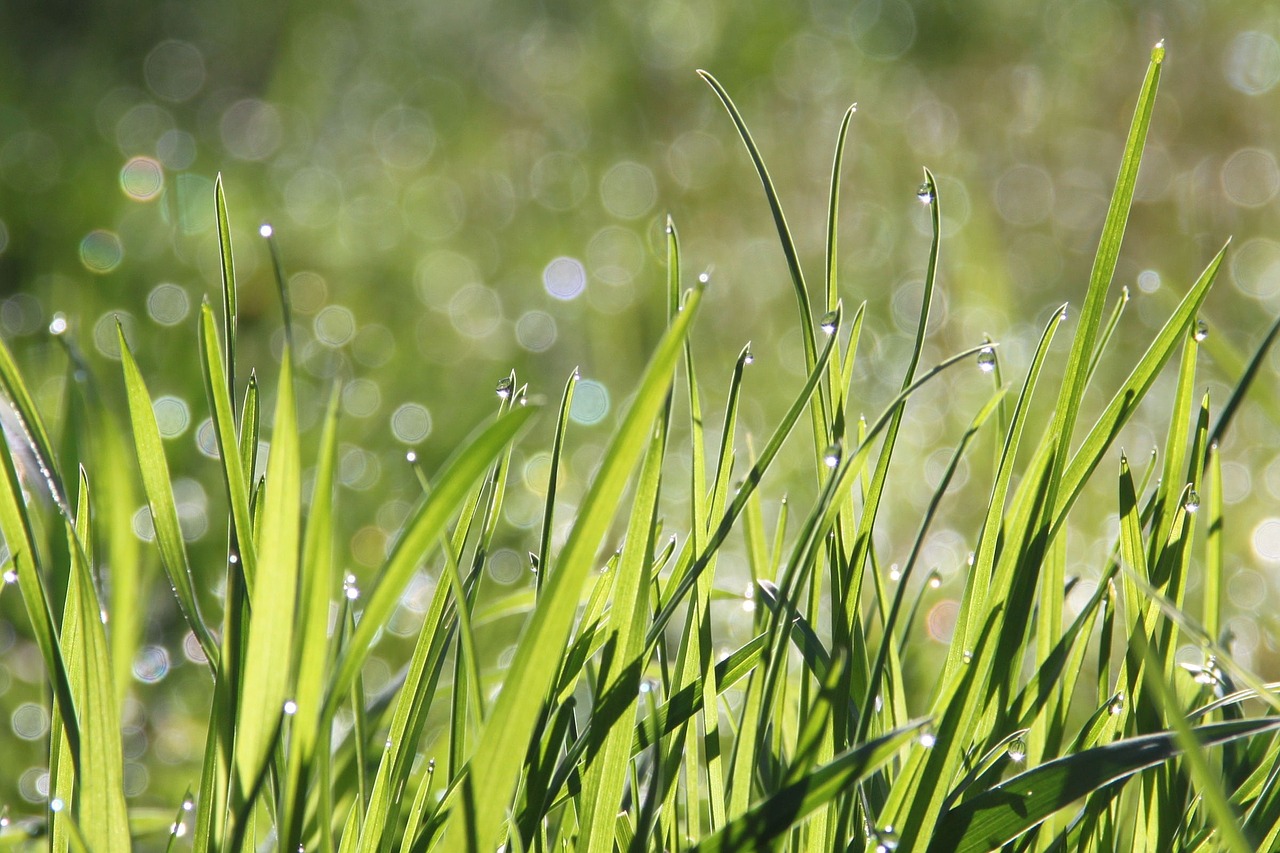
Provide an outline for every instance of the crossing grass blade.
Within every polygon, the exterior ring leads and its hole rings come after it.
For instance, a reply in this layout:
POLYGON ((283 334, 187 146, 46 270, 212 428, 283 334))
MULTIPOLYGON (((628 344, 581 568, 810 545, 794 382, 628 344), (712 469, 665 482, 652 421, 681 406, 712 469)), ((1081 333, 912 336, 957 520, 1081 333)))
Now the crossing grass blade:
MULTIPOLYGON (((956 806, 940 819, 930 852, 980 853, 998 849, 1087 794, 1114 798, 1123 788, 1112 784, 1183 754, 1175 734, 1164 732, 1123 740, 1044 763, 956 806)), ((1202 747, 1218 746, 1280 729, 1280 718, 1266 717, 1249 720, 1209 724, 1191 730, 1202 747)))
POLYGON ((610 521, 610 517, 664 402, 673 377, 673 370, 701 298, 701 290, 696 288, 657 348, 629 410, 611 440, 601 466, 579 508, 579 517, 522 635, 501 693, 486 725, 464 781, 463 803, 450 813, 446 830, 451 844, 473 843, 480 849, 496 848, 501 840, 504 810, 520 769, 503 757, 525 752, 537 718, 540 701, 552 684, 559 650, 565 647, 581 586, 610 521))

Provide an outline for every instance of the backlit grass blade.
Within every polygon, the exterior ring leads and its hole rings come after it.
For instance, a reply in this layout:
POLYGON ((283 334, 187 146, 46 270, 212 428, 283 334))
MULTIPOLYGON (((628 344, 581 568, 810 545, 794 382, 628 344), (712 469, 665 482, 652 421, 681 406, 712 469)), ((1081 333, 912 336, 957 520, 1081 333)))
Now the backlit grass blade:
POLYGON ((474 819, 474 839, 479 850, 496 849, 501 840, 503 821, 520 768, 508 757, 525 753, 538 715, 541 698, 546 695, 556 671, 556 660, 568 637, 578 596, 629 476, 645 446, 672 381, 674 367, 701 299, 701 289, 695 289, 677 319, 659 344, 630 407, 603 456, 601 466, 579 508, 578 521, 556 563, 556 568, 544 587, 537 606, 522 635, 504 685, 482 735, 464 784, 463 803, 451 811, 446 828, 448 844, 461 844, 471 836, 465 824, 474 819))
POLYGON ((256 557, 249 500, 250 478, 254 472, 245 470, 241 454, 231 395, 227 389, 228 382, 223 354, 219 350, 214 318, 211 307, 206 301, 201 307, 199 330, 202 374, 211 412, 225 486, 231 511, 233 542, 237 551, 229 556, 240 566, 251 597, 253 581, 256 573, 256 557))
POLYGON ((1224 406, 1211 432, 1209 442, 1211 447, 1217 446, 1223 438, 1245 396, 1255 380, 1271 347, 1280 334, 1280 318, 1276 318, 1263 340, 1255 350, 1248 363, 1241 377, 1233 388, 1230 396, 1224 406))
POLYGON ((78 772, 77 816, 87 843, 94 850, 129 850, 131 846, 124 794, 125 789, 122 739, 101 606, 85 552, 90 546, 88 483, 82 468, 80 479, 81 496, 75 526, 67 519, 67 533, 70 539, 71 573, 68 596, 77 611, 76 650, 64 650, 78 662, 78 709, 80 713, 81 750, 78 772))
POLYGON ((156 420, 151 398, 131 350, 121 330, 117 329, 121 362, 135 449, 161 560, 185 621, 198 641, 211 669, 216 672, 219 656, 218 647, 200 611, 186 548, 177 513, 168 463, 156 420))
POLYGON ((1132 415, 1181 340, 1183 335, 1192 325, 1210 286, 1214 283, 1225 255, 1225 245, 1210 262, 1149 346, 1084 439, 1064 471, 1052 531, 1056 532, 1064 522, 1067 514, 1119 431, 1132 415))
POLYGON ((290 739, 279 832, 285 849, 295 849, 300 844, 306 797, 306 782, 318 743, 322 742, 320 729, 326 672, 332 658, 327 630, 331 597, 337 585, 333 557, 333 529, 339 390, 336 386, 331 393, 322 429, 302 548, 295 650, 296 662, 295 713, 290 728, 290 739))
POLYGON ((832 761, 752 806, 746 813, 691 848, 698 853, 753 851, 770 851, 775 849, 775 840, 818 808, 879 768, 917 734, 927 721, 918 721, 914 723, 840 754, 832 761))
POLYGON ((286 351, 282 362, 273 421, 261 537, 256 544, 259 562, 255 585, 251 597, 251 612, 236 726, 235 769, 239 793, 246 796, 266 765, 280 728, 285 700, 290 698, 294 634, 300 555, 301 468, 290 353, 286 351))
MULTIPOLYGON (((939 822, 929 850, 977 853, 998 849, 1040 823, 1051 815, 1087 794, 1115 797, 1122 788, 1111 784, 1182 754, 1182 750, 1172 733, 1164 732, 1124 740, 1053 760, 1029 770, 953 808, 939 822)), ((1265 717, 1250 720, 1211 724, 1192 729, 1201 746, 1212 747, 1280 729, 1280 718, 1265 717)))
POLYGON ((375 636, 382 630, 424 556, 436 546, 440 535, 473 485, 503 449, 516 435, 538 409, 533 406, 513 408, 488 426, 461 451, 436 480, 433 490, 412 514, 363 610, 359 624, 340 656, 326 699, 326 717, 330 717, 346 694, 371 650, 375 636))
POLYGON ((225 375, 228 398, 233 402, 235 397, 236 351, 238 312, 237 292, 229 221, 222 177, 220 172, 215 179, 215 215, 219 245, 219 253, 223 301, 223 334, 225 375))
POLYGON ((65 516, 70 514, 65 490, 47 430, 7 345, 0 338, 0 385, 3 389, 4 396, 12 405, 12 413, 17 422, 18 431, 26 441, 28 450, 35 455, 39 475, 44 481, 42 488, 48 488, 51 497, 65 516))
POLYGON ((593 710, 593 719, 603 719, 608 729, 595 733, 603 740, 598 753, 589 767, 581 804, 582 840, 590 853, 611 853, 616 820, 630 758, 630 743, 639 692, 650 581, 647 569, 653 556, 653 540, 663 459, 666 449, 667 427, 660 417, 643 461, 633 501, 621 557, 619 561, 605 643, 611 650, 601 669, 600 699, 593 710))

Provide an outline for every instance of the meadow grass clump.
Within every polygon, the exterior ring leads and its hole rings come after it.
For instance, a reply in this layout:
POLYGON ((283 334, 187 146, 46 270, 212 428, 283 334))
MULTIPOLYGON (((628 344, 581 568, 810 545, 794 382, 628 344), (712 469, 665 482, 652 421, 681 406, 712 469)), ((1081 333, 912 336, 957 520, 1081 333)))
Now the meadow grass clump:
POLYGON ((76 390, 54 418, 39 410, 7 348, 0 348, 0 382, 17 416, 0 477, 0 529, 47 676, 52 709, 47 802, 41 814, 9 812, 0 845, 63 850, 193 849, 198 851, 677 850, 1256 850, 1280 845, 1280 697, 1233 656, 1221 628, 1224 506, 1219 445, 1276 332, 1275 325, 1223 405, 1195 396, 1200 310, 1224 259, 1220 250, 1190 287, 1092 423, 1082 424, 1082 403, 1128 299, 1107 305, 1164 58, 1161 46, 1152 53, 1085 295, 1056 385, 1042 380, 1070 312, 1052 311, 1028 365, 1001 364, 997 342, 983 340, 934 364, 924 364, 925 336, 939 265, 941 196, 929 171, 919 191, 933 228, 915 345, 902 373, 899 395, 872 421, 853 416, 853 378, 865 310, 841 303, 835 244, 841 162, 852 109, 840 128, 832 176, 823 289, 816 307, 765 164, 727 90, 704 72, 745 142, 774 216, 799 308, 805 375, 768 439, 744 452, 735 427, 752 357, 749 345, 736 357, 723 413, 704 411, 706 382, 689 345, 707 282, 685 289, 676 227, 666 227, 667 328, 570 518, 556 500, 578 373, 541 416, 554 422, 545 510, 527 546, 534 575, 526 591, 477 606, 502 514, 514 447, 540 409, 515 373, 498 384, 498 412, 429 477, 368 590, 357 590, 334 540, 335 503, 339 388, 314 437, 299 430, 291 334, 270 396, 237 359, 237 290, 222 183, 215 192, 223 278, 220 310, 202 305, 195 337, 227 509, 224 559, 214 572, 189 558, 151 393, 122 330, 119 339, 126 412, 76 390), (129 803, 123 771, 122 716, 144 611, 137 568, 140 548, 155 547, 210 688, 201 764, 165 808, 129 803), (872 540, 905 411, 917 390, 974 363, 996 382, 955 446, 901 567, 886 571, 872 540), (952 635, 926 695, 910 691, 904 663, 921 649, 922 546, 960 465, 978 452, 982 432, 997 434, 952 635), (1067 524, 1088 480, 1112 481, 1120 531, 1082 606, 1068 613, 1067 524), (407 661, 384 690, 366 691, 365 669, 406 590, 424 568, 434 583, 407 661), (1112 443, 1169 361, 1178 361, 1167 438, 1159 458, 1133 467, 1112 443), (818 491, 811 505, 785 507, 768 529, 763 501, 772 465, 787 439, 807 446, 818 491), (513 654, 499 671, 485 665, 484 638, 501 615, 523 621, 513 654), (674 515, 666 501, 673 443, 688 441, 688 509, 674 515), (734 542, 754 581, 745 597, 717 586, 717 565, 734 542), (721 601, 744 604, 750 639, 724 651, 721 601), (154 532, 152 547, 140 544, 129 522, 136 468, 154 532), (1203 665, 1179 665, 1174 652, 1187 643, 1204 651, 1203 665), (1198 603, 1187 595, 1193 569, 1202 573, 1198 603), (621 546, 600 565, 605 541, 620 534, 621 546))

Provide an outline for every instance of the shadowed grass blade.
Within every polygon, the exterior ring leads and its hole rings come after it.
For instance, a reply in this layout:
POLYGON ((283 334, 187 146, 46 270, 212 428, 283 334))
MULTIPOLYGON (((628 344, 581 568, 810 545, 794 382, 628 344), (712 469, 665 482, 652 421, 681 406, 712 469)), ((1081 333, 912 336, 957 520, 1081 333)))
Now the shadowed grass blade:
MULTIPOLYGON (((1071 755, 1040 765, 970 799, 948 812, 939 822, 929 850, 934 852, 979 853, 997 849, 1043 821, 1049 816, 1087 794, 1115 797, 1122 788, 1110 784, 1145 769, 1156 766, 1182 753, 1174 734, 1165 732, 1133 738, 1071 755)), ((1196 727, 1193 732, 1203 747, 1211 747, 1280 729, 1280 718, 1268 717, 1196 727)))

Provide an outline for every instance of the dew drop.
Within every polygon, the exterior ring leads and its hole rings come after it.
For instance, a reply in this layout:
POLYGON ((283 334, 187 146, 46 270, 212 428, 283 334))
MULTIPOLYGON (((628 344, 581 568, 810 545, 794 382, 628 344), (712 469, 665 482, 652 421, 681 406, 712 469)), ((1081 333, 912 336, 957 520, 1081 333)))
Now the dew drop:
POLYGON ((1109 709, 1109 713, 1114 716, 1120 715, 1125 709, 1123 693, 1118 693, 1111 701, 1109 709))
POLYGON ((921 746, 927 749, 931 748, 935 745, 937 740, 934 734, 927 732, 919 737, 918 741, 921 746))
POLYGON ((1006 752, 1009 759, 1016 763, 1020 763, 1025 760, 1027 752, 1027 746, 1024 740, 1020 737, 1013 739, 1008 745, 1006 752))
POLYGON ((294 700, 287 700, 283 706, 283 710, 284 714, 291 716, 297 713, 298 707, 294 700))
POLYGON ((1195 490, 1190 490, 1184 503, 1184 509, 1189 513, 1194 513, 1199 509, 1201 502, 1200 497, 1195 490))
POLYGON ((228 562, 233 565, 238 564, 239 562, 239 556, 235 553, 231 553, 228 558, 228 562))
POLYGON ((528 554, 531 571, 535 573, 538 571, 539 565, 539 558, 537 554, 530 551, 528 554))
POLYGON ((190 795, 187 795, 182 802, 182 810, 188 812, 192 811, 194 808, 194 797, 190 795))
POLYGON ((897 583, 901 578, 902 574, 898 564, 894 563, 890 567, 888 575, 890 580, 897 583))
POLYGON ((514 387, 514 380, 510 376, 500 379, 496 386, 496 393, 499 398, 503 400, 510 398, 514 387))
POLYGON ((427 770, 428 774, 434 774, 435 768, 435 759, 433 758, 428 760, 427 770))
POLYGON ((996 364, 996 358, 994 352, 991 348, 985 348, 979 352, 977 359, 977 363, 981 371, 985 373, 990 373, 994 371, 996 364))
POLYGON ((928 586, 932 589, 937 589, 941 587, 942 583, 941 577, 938 574, 934 573, 929 577, 928 586))
POLYGON ((271 238, 273 235, 273 227, 268 223, 263 223, 259 229, 259 233, 262 238, 271 238))
POLYGON ((1202 342, 1207 339, 1209 332, 1209 325, 1203 320, 1197 320, 1194 332, 1194 339, 1198 342, 1202 342))
POLYGON ((68 329, 68 321, 65 314, 59 312, 54 314, 49 326, 49 333, 53 335, 58 336, 65 334, 68 329))
POLYGON ((407 462, 411 464, 417 462, 417 456, 415 452, 411 450, 406 453, 405 457, 407 462))
POLYGON ((964 650, 962 654, 962 660, 964 664, 970 664, 973 659, 973 654, 971 650, 964 650))
POLYGON ((754 355, 752 351, 750 343, 748 343, 743 355, 743 362, 746 366, 754 363, 754 355))
POLYGON ((61 812, 65 806, 64 801, 60 798, 55 798, 49 802, 49 809, 54 812, 61 812))
POLYGON ((701 273, 698 277, 698 282, 704 286, 709 284, 711 278, 710 269, 701 273))
POLYGON ((11 569, 4 572, 3 577, 4 584, 11 584, 16 583, 18 579, 18 575, 16 571, 11 569))
POLYGON ((344 579, 343 586, 343 594, 348 600, 353 601, 360 597, 360 592, 355 575, 351 573, 347 573, 344 579))
POLYGON ((876 830, 872 839, 875 843, 875 848, 876 853, 886 853, 897 850, 899 843, 899 837, 892 826, 885 826, 884 828, 876 830))
POLYGON ((1064 321, 1068 318, 1069 312, 1068 306, 1064 304, 1059 313, 1060 320, 1064 321))
POLYGON ((1121 296, 1121 302, 1126 305, 1130 300, 1130 291, 1127 285, 1122 287, 1121 296))
POLYGON ((928 181, 921 183, 917 190, 916 195, 920 202, 927 205, 934 201, 934 192, 932 187, 928 181))
POLYGON ((837 442, 828 447, 823 456, 823 462, 827 467, 832 468, 836 467, 839 463, 841 458, 841 445, 837 442))
POLYGON ((830 311, 823 315, 819 323, 821 331, 828 335, 834 334, 838 326, 839 314, 837 311, 830 311))

